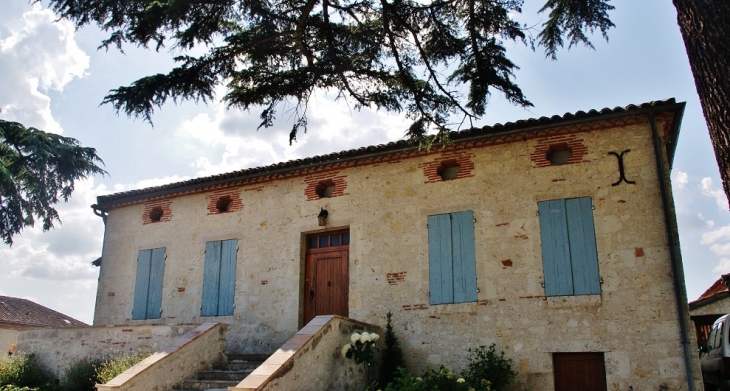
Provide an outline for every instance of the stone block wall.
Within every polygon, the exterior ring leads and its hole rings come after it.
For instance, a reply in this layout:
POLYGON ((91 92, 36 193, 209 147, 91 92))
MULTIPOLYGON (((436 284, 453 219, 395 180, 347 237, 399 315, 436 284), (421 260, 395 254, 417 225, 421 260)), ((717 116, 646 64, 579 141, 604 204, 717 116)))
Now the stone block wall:
POLYGON ((691 316, 706 315, 722 315, 730 313, 730 296, 717 301, 703 305, 701 307, 691 310, 691 316))
POLYGON ((206 323, 177 338, 170 344, 160 349, 142 361, 127 370, 105 384, 96 386, 98 391, 164 391, 169 390, 199 370, 207 368, 213 363, 224 359, 223 353, 226 329, 225 325, 206 323))
POLYGON ((17 337, 18 331, 13 329, 7 329, 0 327, 0 355, 3 355, 7 353, 17 341, 17 337))
MULTIPOLYGON (((553 390, 552 352, 604 352, 609 390, 656 389, 663 384, 674 390, 687 390, 678 317, 662 202, 648 117, 637 116, 615 121, 601 121, 521 135, 455 144, 451 146, 323 168, 304 174, 239 184, 226 189, 240 198, 243 207, 229 213, 209 214, 213 189, 169 198, 170 219, 149 224, 143 215, 157 199, 118 207, 109 211, 94 324, 137 323, 131 318, 138 250, 166 247, 161 322, 229 322, 227 349, 235 353, 272 353, 302 327, 305 240, 306 234, 346 228, 350 231, 349 260, 349 317, 384 326, 386 312, 391 311, 411 369, 419 371, 442 364, 458 370, 466 364, 467 347, 494 343, 516 362, 518 388, 553 390), (547 297, 541 284, 544 280, 537 203, 546 200, 589 196, 592 200, 601 287, 601 295, 547 297), (427 216, 473 210, 478 300, 469 303, 430 305, 427 216), (230 316, 201 317, 205 242, 238 238, 234 313, 230 316), (546 163, 551 144, 558 142, 575 147, 576 157, 559 166, 546 163), (465 170, 449 181, 438 178, 433 172, 459 161, 465 170), (313 184, 324 181, 335 186, 335 197, 317 197, 313 184), (621 182, 615 153, 626 151, 624 158, 625 178, 635 184, 621 182), (321 207, 329 211, 327 226, 321 228, 316 220, 321 207)), ((658 117, 658 127, 663 130, 669 119, 658 117)))
POLYGON ((17 332, 17 351, 36 354, 44 364, 60 378, 68 367, 76 361, 83 358, 96 359, 103 359, 145 350, 151 353, 166 346, 175 339, 193 329, 198 325, 184 324, 178 325, 146 325, 124 326, 108 326, 77 328, 27 330, 17 332))

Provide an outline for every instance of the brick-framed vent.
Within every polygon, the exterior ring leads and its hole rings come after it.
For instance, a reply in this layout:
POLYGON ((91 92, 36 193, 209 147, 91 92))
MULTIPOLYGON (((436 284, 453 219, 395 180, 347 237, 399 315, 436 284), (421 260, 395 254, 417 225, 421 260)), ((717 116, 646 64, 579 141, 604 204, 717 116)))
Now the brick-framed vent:
POLYGON ((208 201, 207 207, 208 215, 227 213, 235 212, 241 210, 243 207, 242 201, 240 195, 240 189, 219 189, 221 190, 216 190, 207 195, 208 201))
POLYGON ((543 167, 563 165, 590 162, 585 158, 588 151, 583 140, 575 134, 563 134, 539 138, 530 157, 533 167, 538 168, 543 167))
POLYGON ((142 218, 144 224, 148 224, 161 222, 165 222, 170 220, 172 216, 171 206, 172 199, 164 199, 160 200, 150 201, 144 204, 144 208, 142 218))
POLYGON ((331 198, 346 195, 345 190, 347 186, 346 179, 347 175, 336 175, 340 172, 332 172, 330 171, 308 176, 304 179, 305 189, 305 195, 308 201, 326 198, 331 198))
POLYGON ((442 152, 432 161, 421 163, 417 166, 423 169, 424 175, 427 179, 425 183, 430 183, 441 182, 469 177, 473 177, 474 164, 472 160, 474 153, 461 150, 451 150, 453 151, 442 152))

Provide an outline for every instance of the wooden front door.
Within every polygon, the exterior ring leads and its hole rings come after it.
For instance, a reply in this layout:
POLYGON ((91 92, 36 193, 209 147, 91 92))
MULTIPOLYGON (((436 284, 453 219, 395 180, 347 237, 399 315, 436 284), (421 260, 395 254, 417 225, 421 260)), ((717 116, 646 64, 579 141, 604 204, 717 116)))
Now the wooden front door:
POLYGON ((555 391, 607 391, 605 368, 604 353, 598 353, 553 353, 553 359, 554 369, 555 391))
POLYGON ((349 258, 349 230, 316 234, 307 236, 307 247, 305 265, 304 306, 303 324, 307 324, 314 317, 320 315, 334 315, 349 316, 348 304, 349 282, 348 262, 349 258))

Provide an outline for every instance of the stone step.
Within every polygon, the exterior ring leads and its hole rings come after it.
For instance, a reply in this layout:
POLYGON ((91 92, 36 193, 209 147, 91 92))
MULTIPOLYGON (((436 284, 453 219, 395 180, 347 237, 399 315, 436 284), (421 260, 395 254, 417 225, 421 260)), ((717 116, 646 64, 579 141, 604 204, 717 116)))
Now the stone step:
POLYGON ((182 382, 175 390, 181 390, 208 391, 221 389, 226 390, 230 387, 236 386, 241 380, 195 380, 187 379, 182 382))
POLYGON ((205 370, 196 372, 196 380, 236 380, 241 381, 252 372, 256 368, 252 368, 245 370, 205 370))
POLYGON ((240 362, 257 362, 261 363, 268 359, 270 355, 266 354, 239 354, 228 353, 226 356, 229 362, 235 361, 240 362))
POLYGON ((246 362, 234 361, 232 362, 218 362, 212 363, 211 368, 212 370, 221 371, 247 371, 252 370, 258 367, 263 362, 246 362))
POLYGON ((227 391, 227 388, 236 385, 266 360, 270 356, 259 354, 227 354, 227 361, 215 362, 211 364, 211 369, 199 371, 173 388, 176 391, 227 391))

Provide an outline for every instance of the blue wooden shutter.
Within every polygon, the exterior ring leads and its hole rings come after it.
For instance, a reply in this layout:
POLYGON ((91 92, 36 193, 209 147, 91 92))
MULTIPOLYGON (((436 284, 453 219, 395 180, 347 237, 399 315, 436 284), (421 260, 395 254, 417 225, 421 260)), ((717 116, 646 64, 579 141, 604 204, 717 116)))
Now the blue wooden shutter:
POLYGON ((569 239, 572 271, 573 289, 575 295, 600 294, 600 282, 597 255, 591 197, 583 197, 566 200, 566 211, 568 223, 568 235, 569 239))
POLYGON ((544 201, 538 203, 541 241, 544 275, 545 292, 546 296, 573 295, 573 288, 567 219, 564 199, 544 201))
POLYGON ((149 288, 147 302, 146 319, 155 319, 160 318, 161 312, 161 303, 164 272, 165 256, 165 248, 156 248, 151 251, 151 255, 149 281, 149 288))
POLYGON ((221 241, 206 242, 205 258, 202 305, 201 310, 201 316, 216 316, 218 311, 220 273, 221 255, 221 241))
POLYGON ((222 242, 221 254, 219 286, 217 316, 233 315, 234 298, 235 294, 236 265, 237 239, 227 240, 222 242))
POLYGON ((436 304, 453 303, 453 292, 452 245, 451 240, 451 222, 450 215, 447 214, 428 216, 429 282, 430 296, 430 304, 436 304))
POLYGON ((463 211, 451 214, 451 232, 453 264, 453 302, 457 303, 464 302, 472 302, 477 300, 476 279, 475 245, 474 230, 474 216, 472 211, 463 211))
POLYGON ((146 318, 149 284, 151 258, 152 250, 140 250, 138 254, 136 275, 132 319, 137 320, 146 318))

